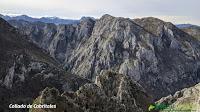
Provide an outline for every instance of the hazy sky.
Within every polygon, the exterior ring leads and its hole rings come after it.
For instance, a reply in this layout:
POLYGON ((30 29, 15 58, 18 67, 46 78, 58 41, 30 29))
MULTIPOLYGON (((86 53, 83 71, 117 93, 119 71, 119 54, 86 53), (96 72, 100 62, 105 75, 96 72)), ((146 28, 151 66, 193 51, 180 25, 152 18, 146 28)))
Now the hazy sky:
POLYGON ((109 14, 115 16, 119 16, 133 18, 153 16, 153 17, 157 17, 166 21, 169 21, 177 24, 180 23, 189 23, 196 24, 200 25, 200 0, 0 0, 0 13, 3 14, 25 14, 31 16, 37 17, 46 16, 55 16, 63 18, 68 18, 77 19, 82 17, 83 16, 91 16, 97 18, 101 17, 104 14, 109 14))

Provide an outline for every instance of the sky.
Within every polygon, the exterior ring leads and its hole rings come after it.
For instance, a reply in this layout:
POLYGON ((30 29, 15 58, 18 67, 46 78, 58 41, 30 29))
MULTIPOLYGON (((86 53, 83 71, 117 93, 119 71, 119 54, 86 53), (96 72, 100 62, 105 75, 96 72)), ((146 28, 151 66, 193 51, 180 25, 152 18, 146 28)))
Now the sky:
POLYGON ((188 23, 193 24, 200 25, 200 0, 0 0, 0 14, 15 15, 23 14, 35 17, 41 17, 54 16, 62 18, 74 19, 78 19, 84 16, 89 16, 93 17, 98 18, 105 14, 109 14, 113 16, 120 17, 137 18, 148 17, 150 16, 159 18, 165 21, 171 22, 175 24, 186 24, 188 23))

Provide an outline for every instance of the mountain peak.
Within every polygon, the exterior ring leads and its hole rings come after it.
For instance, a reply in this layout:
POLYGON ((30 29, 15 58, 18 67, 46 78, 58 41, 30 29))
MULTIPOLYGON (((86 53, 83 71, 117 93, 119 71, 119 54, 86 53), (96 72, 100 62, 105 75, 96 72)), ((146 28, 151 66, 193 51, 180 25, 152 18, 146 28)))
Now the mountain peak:
POLYGON ((80 22, 87 21, 95 21, 95 18, 91 17, 81 17, 80 22))
POLYGON ((160 19, 152 17, 148 17, 144 18, 138 19, 133 19, 133 21, 142 27, 146 30, 152 33, 157 36, 161 36, 163 34, 163 30, 167 29, 165 28, 170 29, 176 29, 176 26, 169 22, 166 22, 160 19))
POLYGON ((174 26, 172 23, 163 21, 163 20, 153 17, 144 17, 146 18, 137 19, 133 19, 133 21, 137 23, 143 27, 146 25, 153 27, 153 26, 157 27, 167 25, 165 26, 170 26, 168 25, 172 26, 173 25, 174 26))
MULTIPOLYGON (((139 19, 145 22, 146 21, 156 22, 159 22, 166 23, 162 20, 154 17, 146 17, 139 19)), ((135 20, 137 20, 136 18, 135 20)))
POLYGON ((27 15, 22 15, 18 16, 15 17, 21 17, 20 16, 22 17, 30 17, 27 15))
POLYGON ((110 18, 114 18, 114 17, 108 14, 104 14, 100 19, 110 18))

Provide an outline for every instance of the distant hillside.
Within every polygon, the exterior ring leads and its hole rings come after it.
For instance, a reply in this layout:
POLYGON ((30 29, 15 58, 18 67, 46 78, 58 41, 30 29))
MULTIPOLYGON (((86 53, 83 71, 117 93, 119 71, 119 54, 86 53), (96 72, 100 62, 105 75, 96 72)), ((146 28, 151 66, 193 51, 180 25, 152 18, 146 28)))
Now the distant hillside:
POLYGON ((195 25, 191 25, 190 24, 186 25, 183 25, 181 28, 179 25, 179 28, 183 30, 185 32, 189 34, 195 38, 199 40, 200 40, 200 26, 195 25))
POLYGON ((188 24, 177 24, 176 27, 181 28, 185 28, 193 26, 197 26, 196 25, 188 24))
POLYGON ((26 15, 15 16, 11 17, 13 16, 1 15, 0 13, 0 17, 8 21, 9 20, 24 20, 30 22, 39 22, 37 21, 47 23, 62 24, 78 24, 79 22, 79 20, 66 19, 62 19, 57 17, 48 17, 36 18, 30 17, 26 15))

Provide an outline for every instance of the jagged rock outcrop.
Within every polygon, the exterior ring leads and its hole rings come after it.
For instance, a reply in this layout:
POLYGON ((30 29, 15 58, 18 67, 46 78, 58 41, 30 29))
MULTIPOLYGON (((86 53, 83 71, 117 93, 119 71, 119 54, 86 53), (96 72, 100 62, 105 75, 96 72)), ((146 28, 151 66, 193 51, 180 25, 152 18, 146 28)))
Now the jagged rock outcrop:
POLYGON ((192 87, 183 89, 184 90, 177 91, 174 95, 170 95, 166 97, 164 97, 155 103, 159 104, 168 105, 168 107, 162 111, 166 111, 171 109, 171 111, 173 111, 180 110, 178 111, 199 112, 200 110, 200 83, 192 87))
POLYGON ((50 24, 39 22, 29 22, 21 20, 9 20, 9 23, 13 26, 19 29, 20 32, 25 35, 36 44, 40 47, 46 50, 50 53, 50 55, 56 59, 61 62, 64 62, 64 60, 69 60, 67 59, 73 55, 73 53, 74 49, 79 47, 80 44, 84 44, 85 42, 90 36, 92 32, 93 28, 95 22, 93 18, 85 17, 81 19, 79 24, 75 25, 72 24, 68 25, 60 25, 50 24))
MULTIPOLYGON (((1 112, 16 111, 13 109, 8 110, 8 105, 12 103, 13 104, 17 103, 24 104, 30 104, 35 97, 38 96, 39 91, 43 90, 46 87, 55 87, 62 91, 75 91, 82 85, 90 81, 71 74, 66 72, 65 72, 57 61, 56 61, 51 57, 44 51, 32 43, 23 38, 16 29, 0 18, 0 92, 0 105, 1 103, 0 110, 1 112)), ((23 110, 17 110, 21 112, 28 110, 22 109, 23 110)))
MULTIPOLYGON (((136 58, 136 50, 137 52, 139 46, 145 47, 149 47, 141 44, 144 42, 140 42, 140 46, 136 44, 137 40, 137 38, 139 34, 145 38, 147 37, 154 36, 149 33, 144 31, 143 28, 133 22, 129 19, 120 18, 116 18, 109 15, 104 15, 101 19, 97 21, 93 30, 93 32, 90 38, 87 42, 87 45, 85 45, 80 49, 76 49, 76 54, 65 64, 70 66, 66 68, 70 68, 72 72, 82 75, 84 77, 89 78, 94 80, 96 75, 100 73, 102 71, 100 70, 112 69, 118 72, 132 76, 135 80, 139 80, 140 78, 140 71, 139 69, 141 68, 137 60, 133 59, 136 58), (74 64, 69 64, 72 63, 74 64)), ((151 53, 151 51, 148 52, 151 53)), ((157 62, 152 62, 155 63, 157 62)))
MULTIPOLYGON (((117 74, 112 72, 105 72, 97 78, 95 84, 85 84, 85 85, 81 87, 75 92, 64 92, 64 93, 60 95, 58 91, 54 88, 47 88, 41 92, 41 95, 35 100, 34 104, 56 104, 58 107, 55 109, 40 109, 41 112, 45 111, 50 112, 48 111, 59 112, 112 112, 145 112, 147 111, 147 107, 151 102, 150 98, 141 86, 137 83, 127 76, 121 74, 117 74)), ((31 109, 30 112, 37 112, 40 110, 38 109, 31 109)))
POLYGON ((112 70, 129 76, 139 83, 156 98, 167 95, 176 91, 182 88, 190 86, 195 84, 200 81, 199 68, 199 63, 200 43, 195 39, 186 33, 177 28, 173 24, 162 21, 158 19, 152 18, 146 18, 138 20, 133 20, 125 18, 117 17, 113 17, 109 15, 105 15, 96 21, 93 31, 91 36, 85 44, 75 50, 75 54, 71 57, 69 61, 65 61, 66 68, 70 71, 83 77, 91 79, 94 81, 96 76, 99 75, 102 70, 112 70))

